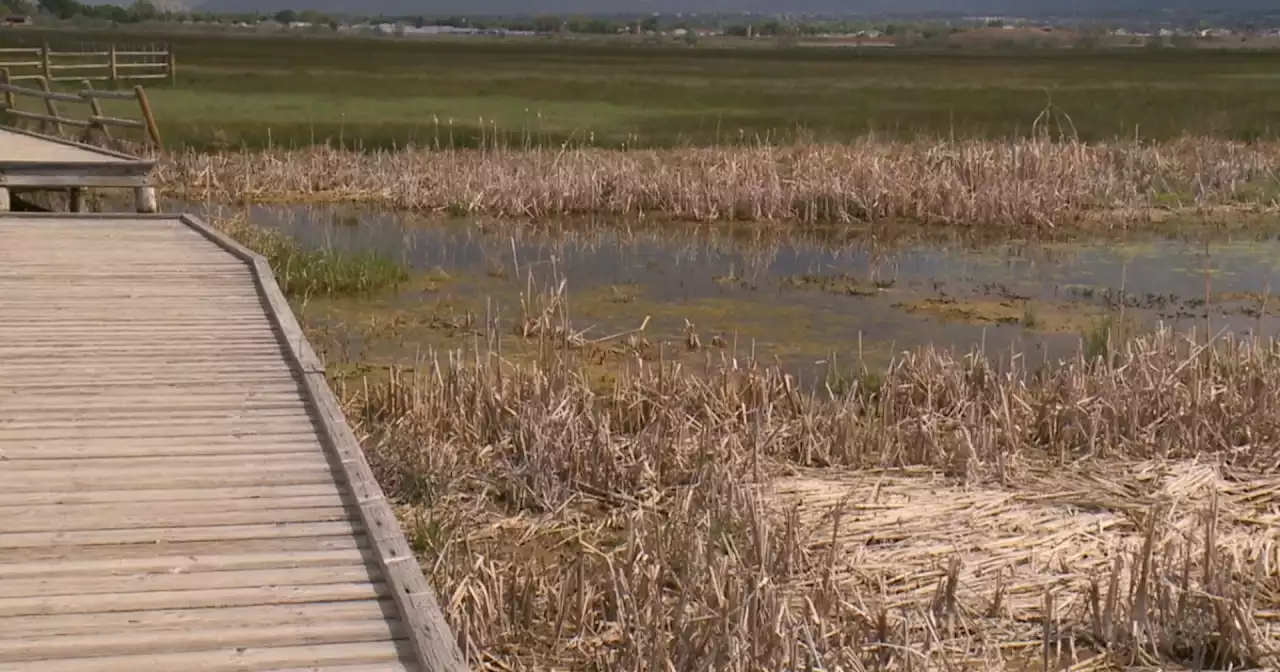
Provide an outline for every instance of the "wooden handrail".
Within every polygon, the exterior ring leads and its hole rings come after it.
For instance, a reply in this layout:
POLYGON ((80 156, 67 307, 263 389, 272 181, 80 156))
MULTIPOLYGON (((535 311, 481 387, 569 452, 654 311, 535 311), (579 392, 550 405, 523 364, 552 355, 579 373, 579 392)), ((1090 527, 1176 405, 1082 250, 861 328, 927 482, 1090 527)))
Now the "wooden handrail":
POLYGON ((3 95, 3 103, 0 107, 0 124, 4 118, 18 119, 39 122, 55 134, 61 134, 63 125, 86 129, 86 133, 92 130, 100 131, 107 139, 111 139, 110 126, 144 131, 152 146, 158 150, 163 150, 163 142, 146 93, 141 85, 135 86, 132 91, 111 91, 94 89, 88 78, 82 79, 82 89, 76 92, 61 92, 52 90, 49 80, 40 75, 35 78, 41 88, 16 85, 12 83, 12 77, 7 68, 0 68, 0 91, 3 95), (138 120, 107 116, 104 112, 100 103, 102 99, 136 101, 142 118, 138 120), (60 114, 57 102, 84 104, 90 109, 86 118, 80 119, 60 114), (45 111, 39 112, 16 109, 19 95, 44 101, 45 111))
POLYGON ((81 102, 82 98, 77 94, 56 92, 42 88, 38 89, 10 84, 0 84, 0 91, 11 93, 17 95, 23 95, 47 100, 51 100, 67 102, 81 102))
POLYGON ((120 49, 113 44, 105 48, 84 48, 74 51, 57 51, 46 45, 39 47, 22 47, 0 48, 0 68, 9 68, 11 72, 10 82, 33 80, 42 76, 52 82, 83 80, 82 72, 106 72, 90 79, 117 82, 142 79, 168 79, 176 82, 176 61, 172 46, 168 44, 154 50, 120 49), (35 60, 10 61, 3 57, 34 58, 35 60))
POLYGON ((136 98, 135 91, 120 91, 93 89, 88 80, 84 80, 84 85, 86 88, 80 91, 79 95, 86 98, 101 99, 131 100, 136 98))

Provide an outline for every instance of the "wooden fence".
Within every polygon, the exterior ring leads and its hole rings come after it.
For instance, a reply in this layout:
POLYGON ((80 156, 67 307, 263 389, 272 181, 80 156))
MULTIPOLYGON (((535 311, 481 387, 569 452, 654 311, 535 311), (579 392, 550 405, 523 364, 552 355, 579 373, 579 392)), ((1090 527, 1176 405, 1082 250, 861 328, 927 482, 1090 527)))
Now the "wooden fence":
POLYGON ((9 69, 11 81, 35 80, 39 78, 52 82, 103 81, 113 83, 135 80, 176 80, 176 68, 172 45, 151 45, 121 48, 116 45, 84 46, 75 51, 60 51, 45 44, 37 47, 0 47, 0 68, 9 69))
POLYGON ((0 68, 0 125, 19 127, 35 125, 39 131, 50 135, 67 136, 69 129, 80 129, 79 140, 86 142, 105 140, 107 144, 115 144, 120 138, 114 137, 112 129, 129 129, 141 131, 151 146, 158 150, 163 150, 163 143, 145 91, 141 85, 134 86, 132 90, 119 91, 94 89, 89 79, 82 80, 82 88, 76 91, 54 91, 49 80, 41 76, 27 77, 27 81, 34 80, 39 88, 13 84, 14 78, 6 68, 0 68), (108 115, 104 112, 103 101, 125 101, 136 105, 141 118, 135 119, 108 115), (82 105, 81 114, 65 112, 59 107, 59 103, 82 105), (33 103, 43 111, 22 110, 20 103, 25 100, 33 103))

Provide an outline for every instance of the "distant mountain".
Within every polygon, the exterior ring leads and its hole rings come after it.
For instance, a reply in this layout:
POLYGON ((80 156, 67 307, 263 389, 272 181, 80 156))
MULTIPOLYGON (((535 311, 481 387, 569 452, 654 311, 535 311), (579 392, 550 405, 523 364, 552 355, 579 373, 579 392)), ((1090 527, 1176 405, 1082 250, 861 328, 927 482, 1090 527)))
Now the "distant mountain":
POLYGON ((963 0, 959 2, 952 0, 363 0, 208 0, 197 8, 204 11, 223 12, 257 11, 270 14, 285 9, 307 9, 336 14, 391 15, 529 15, 542 13, 559 14, 660 13, 691 12, 832 13, 836 12, 905 14, 937 12, 975 14, 1076 14, 1146 12, 1165 10, 1196 11, 1224 10, 1255 11, 1279 9, 1278 0, 963 0))

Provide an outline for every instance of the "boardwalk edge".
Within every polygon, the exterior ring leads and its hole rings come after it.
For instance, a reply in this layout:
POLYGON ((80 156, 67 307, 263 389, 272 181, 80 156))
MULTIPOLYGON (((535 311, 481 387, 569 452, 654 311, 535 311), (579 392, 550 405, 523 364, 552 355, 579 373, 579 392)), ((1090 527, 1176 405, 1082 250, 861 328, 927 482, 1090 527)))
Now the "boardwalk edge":
MULTIPOLYGON (((181 214, 180 221, 247 264, 252 271, 259 294, 275 327, 286 342, 288 359, 301 377, 306 395, 317 410, 325 444, 349 484, 363 523, 377 552, 379 566, 393 589, 395 604, 408 630, 418 664, 428 672, 461 672, 467 668, 453 632, 445 620, 435 593, 429 584, 391 508, 375 478, 357 439, 346 421, 339 404, 326 379, 323 365, 314 352, 277 283, 267 260, 191 214, 181 214)), ((174 215, 156 217, 171 220, 174 215)))

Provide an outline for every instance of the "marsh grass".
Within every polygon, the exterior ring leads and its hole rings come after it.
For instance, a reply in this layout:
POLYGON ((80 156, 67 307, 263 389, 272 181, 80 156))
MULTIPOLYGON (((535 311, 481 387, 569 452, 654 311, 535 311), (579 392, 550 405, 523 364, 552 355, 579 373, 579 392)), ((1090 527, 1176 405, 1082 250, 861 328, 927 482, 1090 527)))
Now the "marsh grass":
POLYGON ((1100 227, 1149 222, 1171 212, 1195 214, 1221 210, 1272 210, 1279 208, 1276 166, 1280 161, 1280 143, 1241 143, 1193 137, 1157 144, 1130 142, 1088 143, 1039 137, 1031 139, 896 142, 868 138, 846 145, 819 144, 622 151, 567 146, 558 150, 493 148, 480 151, 412 148, 379 152, 341 151, 322 146, 292 150, 216 153, 181 152, 164 157, 156 173, 167 191, 193 200, 224 199, 253 202, 355 202, 405 210, 525 219, 586 215, 666 218, 701 221, 747 220, 792 223, 907 221, 946 225, 1047 230, 1078 225, 1100 227), (1173 211, 1164 195, 1174 192, 1190 195, 1173 211))
POLYGON ((584 135, 614 147, 708 145, 764 137, 788 140, 803 133, 819 133, 824 140, 849 141, 870 132, 906 140, 917 136, 1002 138, 1026 134, 1048 98, 1069 113, 1082 140, 1135 137, 1167 140, 1188 132, 1232 139, 1275 138, 1278 52, 1266 49, 970 49, 886 49, 774 48, 772 41, 739 40, 750 48, 721 48, 719 39, 665 49, 622 36, 601 41, 567 38, 476 38, 408 41, 276 34, 259 39, 186 31, 162 35, 121 25, 104 32, 33 26, 0 34, 3 46, 49 44, 62 50, 81 50, 87 43, 173 41, 179 62, 177 86, 147 85, 168 147, 266 146, 327 140, 380 148, 437 142, 480 148, 495 132, 515 144, 530 141, 552 149, 584 135))
POLYGON ((248 248, 264 256, 271 265, 281 289, 290 297, 305 298, 319 296, 342 296, 371 293, 396 287, 410 277, 405 265, 385 256, 369 251, 347 251, 330 248, 313 250, 307 249, 286 234, 254 225, 244 215, 233 217, 213 220, 214 225, 248 248))
POLYGON ((806 387, 776 368, 726 353, 695 372, 670 361, 636 361, 603 389, 569 343, 572 330, 564 287, 531 283, 522 309, 529 338, 548 341, 536 358, 515 366, 491 348, 429 353, 420 363, 341 390, 346 410, 386 491, 393 497, 467 655, 482 669, 737 670, 987 669, 1256 668, 1280 664, 1278 456, 1280 349, 1273 342, 1205 338, 1165 330, 1110 345, 1113 358, 1075 358, 1031 375, 1014 361, 1001 368, 980 353, 962 357, 930 349, 904 354, 881 373, 861 372, 833 385, 806 387))

